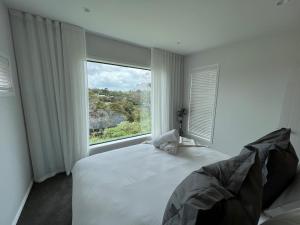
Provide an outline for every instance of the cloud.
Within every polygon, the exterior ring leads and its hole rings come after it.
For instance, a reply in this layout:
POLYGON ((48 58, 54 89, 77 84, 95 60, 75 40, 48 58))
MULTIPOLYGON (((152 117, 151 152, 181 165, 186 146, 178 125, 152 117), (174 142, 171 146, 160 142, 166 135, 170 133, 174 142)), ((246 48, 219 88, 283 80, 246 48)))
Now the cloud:
POLYGON ((147 84, 151 83, 151 72, 148 70, 139 69, 120 66, 106 64, 91 62, 87 62, 88 86, 90 88, 107 88, 111 90, 127 91, 139 89, 143 87, 147 84))

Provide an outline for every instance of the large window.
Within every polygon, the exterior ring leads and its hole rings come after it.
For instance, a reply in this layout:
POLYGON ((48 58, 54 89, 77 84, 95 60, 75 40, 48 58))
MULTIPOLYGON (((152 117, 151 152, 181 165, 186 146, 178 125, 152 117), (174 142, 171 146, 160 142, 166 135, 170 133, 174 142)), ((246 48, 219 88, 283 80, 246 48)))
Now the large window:
POLYGON ((88 61, 87 65, 89 96, 89 123, 90 145, 95 144, 151 133, 151 106, 150 102, 151 88, 151 74, 150 70, 135 68, 88 61))

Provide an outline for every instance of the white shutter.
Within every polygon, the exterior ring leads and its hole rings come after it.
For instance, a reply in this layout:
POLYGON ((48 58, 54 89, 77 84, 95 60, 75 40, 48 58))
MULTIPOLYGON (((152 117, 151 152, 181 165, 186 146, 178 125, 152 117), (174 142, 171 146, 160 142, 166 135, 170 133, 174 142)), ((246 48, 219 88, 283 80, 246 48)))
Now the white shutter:
POLYGON ((12 83, 10 77, 10 67, 8 58, 4 57, 5 56, 0 55, 0 94, 3 93, 7 93, 11 91, 12 89, 12 83))
POLYGON ((191 79, 190 96, 189 114, 188 125, 188 130, 189 134, 198 137, 207 142, 212 143, 213 139, 213 134, 215 115, 217 95, 218 81, 219 66, 217 65, 208 66, 199 68, 192 71, 190 75, 191 79))

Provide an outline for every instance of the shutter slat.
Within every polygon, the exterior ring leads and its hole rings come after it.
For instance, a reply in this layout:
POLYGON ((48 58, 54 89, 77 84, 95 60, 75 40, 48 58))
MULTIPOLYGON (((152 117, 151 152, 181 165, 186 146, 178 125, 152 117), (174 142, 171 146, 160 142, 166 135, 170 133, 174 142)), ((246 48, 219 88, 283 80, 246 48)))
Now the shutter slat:
POLYGON ((218 65, 208 66, 209 67, 199 68, 198 70, 191 73, 191 82, 190 105, 188 126, 188 130, 190 134, 197 136, 212 143, 213 130, 215 109, 216 105, 217 88, 218 74, 218 65))
POLYGON ((6 58, 0 55, 0 93, 4 93, 11 91, 12 87, 10 78, 9 77, 9 60, 6 58))

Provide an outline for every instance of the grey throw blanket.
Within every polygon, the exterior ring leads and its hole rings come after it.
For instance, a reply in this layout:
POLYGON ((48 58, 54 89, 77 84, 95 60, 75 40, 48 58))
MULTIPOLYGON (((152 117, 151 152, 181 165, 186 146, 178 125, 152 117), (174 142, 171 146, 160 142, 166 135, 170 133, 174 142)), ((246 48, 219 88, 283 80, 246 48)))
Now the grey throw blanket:
POLYGON ((260 163, 257 152, 253 152, 246 150, 239 155, 228 160, 222 161, 202 168, 190 174, 176 189, 173 193, 167 205, 162 224, 165 225, 246 225, 256 225, 260 216, 261 208, 262 189, 261 176, 261 170, 260 163))

